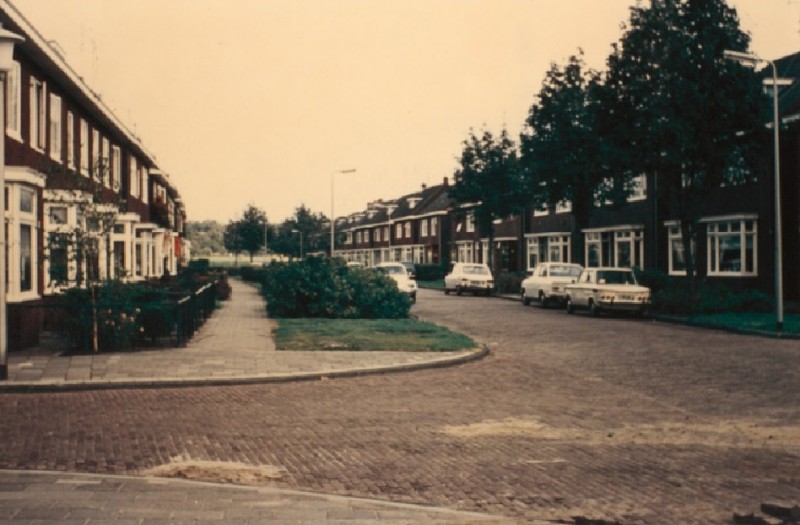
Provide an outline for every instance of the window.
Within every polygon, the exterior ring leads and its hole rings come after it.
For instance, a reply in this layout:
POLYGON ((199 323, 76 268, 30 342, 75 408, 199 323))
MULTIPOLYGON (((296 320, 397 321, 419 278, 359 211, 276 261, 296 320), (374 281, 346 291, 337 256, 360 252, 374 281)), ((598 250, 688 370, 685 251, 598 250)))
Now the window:
POLYGON ((30 82, 30 143, 31 147, 40 151, 44 151, 46 146, 46 84, 32 76, 30 82))
POLYGON ((55 226, 66 225, 68 221, 68 211, 66 206, 50 206, 47 215, 49 224, 55 226))
POLYGON ((143 203, 147 204, 149 200, 149 177, 147 169, 144 165, 140 168, 141 172, 141 194, 143 203))
POLYGON ((403 230, 402 225, 403 224, 400 223, 396 224, 396 229, 395 236, 398 240, 403 238, 403 230))
POLYGON ((757 275, 757 220, 753 218, 713 222, 707 223, 707 234, 708 238, 707 249, 708 275, 725 275, 736 276, 757 275))
POLYGON ((635 267, 644 268, 644 243, 642 229, 637 228, 586 233, 586 239, 585 266, 590 267, 608 266, 615 267, 635 267))
POLYGON ((390 227, 388 226, 387 225, 384 229, 384 240, 388 241, 392 240, 390 238, 390 227))
POLYGON ((466 217, 466 231, 469 232, 474 232, 475 230, 474 214, 472 213, 468 213, 466 217))
POLYGON ((121 188, 121 178, 122 174, 121 169, 121 152, 119 146, 112 146, 111 167, 111 174, 113 187, 115 191, 119 192, 121 188))
POLYGON ((380 228, 376 228, 374 231, 374 237, 376 242, 380 242, 381 240, 381 232, 380 228))
POLYGON ((428 220, 424 219, 422 220, 421 221, 421 231, 420 233, 421 237, 427 237, 428 235, 428 224, 429 226, 428 220))
POLYGON ((7 135, 21 141, 21 109, 22 105, 21 98, 21 71, 20 64, 14 60, 12 68, 6 75, 6 131, 7 135))
POLYGON ((137 160, 132 154, 129 158, 129 192, 130 196, 137 198, 140 196, 140 174, 137 160))
POLYGON ((557 213, 567 213, 572 211, 572 205, 570 201, 565 200, 558 203, 557 203, 555 211, 557 213))
POLYGON ((81 119, 80 124, 79 138, 80 142, 79 146, 80 158, 80 172, 85 175, 89 175, 89 139, 88 124, 85 120, 81 119))
MULTIPOLYGON (((404 233, 405 237, 410 239, 412 237, 411 232, 411 223, 407 221, 404 225, 404 233)), ((410 259, 406 259, 404 260, 408 260, 410 259)))
POLYGON ((67 282, 69 275, 68 248, 69 244, 69 235, 62 233, 51 233, 49 242, 47 262, 48 262, 48 273, 49 281, 48 286, 56 286, 67 282))
POLYGON ((570 262, 570 235, 560 235, 545 235, 528 238, 527 245, 527 255, 528 269, 530 270, 536 267, 541 263, 546 262, 570 262))
POLYGON ((67 164, 69 168, 75 168, 75 154, 74 131, 74 116, 72 112, 68 110, 66 121, 66 144, 67 164))
POLYGON ((432 217, 430 220, 430 236, 435 237, 437 236, 438 232, 438 217, 432 217))
POLYGON ((61 98, 57 95, 50 93, 49 120, 50 125, 49 144, 51 158, 60 162, 62 159, 62 143, 63 139, 62 120, 62 111, 61 98))
POLYGON ((645 200, 646 196, 646 175, 640 175, 631 179, 630 188, 629 188, 631 192, 628 197, 629 202, 645 200))
POLYGON ((37 293, 37 273, 38 263, 37 259, 38 247, 37 241, 38 223, 37 192, 33 187, 10 183, 6 188, 8 210, 6 216, 7 253, 6 253, 8 296, 16 300, 23 300, 35 298, 37 293))
POLYGON ((91 165, 90 167, 93 178, 97 180, 100 175, 100 170, 101 148, 100 135, 98 129, 92 129, 91 142, 92 155, 91 158, 91 165))
POLYGON ((543 207, 536 207, 533 212, 533 217, 537 217, 546 216, 549 214, 549 209, 545 206, 541 206, 543 207))
MULTIPOLYGON (((668 260, 669 267, 667 272, 671 275, 686 275, 686 257, 680 225, 672 224, 668 226, 668 240, 669 246, 668 260)), ((692 253, 696 253, 696 241, 692 237, 691 244, 692 253)))
POLYGON ((111 180, 110 173, 111 166, 110 151, 110 143, 106 137, 102 137, 101 141, 102 145, 102 155, 100 163, 101 168, 100 173, 102 176, 103 185, 106 187, 110 187, 111 180))

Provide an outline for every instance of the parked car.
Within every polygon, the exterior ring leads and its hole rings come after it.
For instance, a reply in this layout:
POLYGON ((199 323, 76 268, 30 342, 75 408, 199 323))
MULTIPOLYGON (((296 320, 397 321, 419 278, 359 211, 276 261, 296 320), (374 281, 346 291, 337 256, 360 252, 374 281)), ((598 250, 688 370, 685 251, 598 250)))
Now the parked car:
POLYGON ((416 275, 416 272, 415 263, 414 263, 410 261, 401 261, 400 264, 402 264, 406 269, 408 274, 411 279, 415 279, 416 275))
POLYGON ((469 263, 458 262, 451 263, 451 267, 444 279, 444 291, 446 295, 455 290, 457 295, 461 295, 465 291, 470 291, 477 295, 479 293, 483 293, 488 296, 492 292, 494 285, 494 280, 491 272, 487 265, 479 263, 469 263))
POLYGON ((362 262, 358 261, 349 261, 346 263, 346 267, 351 268, 364 268, 365 266, 362 262))
POLYGON ((583 269, 581 265, 569 263, 555 262, 544 262, 535 267, 531 275, 521 282, 521 300, 524 305, 529 305, 534 300, 538 301, 543 308, 555 303, 563 304, 566 300, 566 286, 578 278, 583 269))
POLYGON ((566 286, 566 312, 572 314, 577 308, 588 309, 589 313, 594 316, 604 311, 632 312, 643 316, 648 315, 651 303, 651 292, 649 288, 639 285, 632 269, 628 268, 611 268, 602 267, 584 269, 575 283, 566 286))
POLYGON ((386 274, 395 281, 400 291, 408 295, 411 299, 412 303, 416 301, 417 289, 417 282, 409 276, 406 268, 401 262, 386 262, 384 263, 380 263, 375 266, 377 270, 386 274))

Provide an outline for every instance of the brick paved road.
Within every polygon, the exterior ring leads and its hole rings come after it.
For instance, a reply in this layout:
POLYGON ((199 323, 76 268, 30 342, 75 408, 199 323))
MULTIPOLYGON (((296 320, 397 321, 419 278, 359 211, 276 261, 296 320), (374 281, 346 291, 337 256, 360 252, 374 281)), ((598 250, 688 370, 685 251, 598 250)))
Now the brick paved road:
POLYGON ((729 523, 733 512, 754 512, 762 501, 800 502, 800 342, 753 338, 627 319, 596 319, 494 299, 450 296, 424 291, 415 309, 418 315, 461 330, 492 346, 493 354, 482 361, 453 368, 380 376, 277 385, 1 395, 0 468, 32 468, 132 474, 177 457, 279 466, 286 470, 275 486, 437 505, 527 519, 567 519, 576 515, 619 520, 624 524, 729 523))

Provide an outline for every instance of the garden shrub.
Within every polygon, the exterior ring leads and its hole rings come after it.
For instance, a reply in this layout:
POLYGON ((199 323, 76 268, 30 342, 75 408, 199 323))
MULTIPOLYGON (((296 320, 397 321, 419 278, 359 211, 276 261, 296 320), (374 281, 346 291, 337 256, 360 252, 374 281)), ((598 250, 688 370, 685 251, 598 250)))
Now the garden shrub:
POLYGON ((735 290, 720 284, 713 284, 706 282, 697 282, 693 288, 687 281, 673 280, 669 286, 664 286, 653 294, 653 309, 661 313, 680 315, 695 315, 728 312, 769 312, 772 305, 771 297, 761 291, 753 290, 735 290))
MULTIPOLYGON (((139 311, 134 303, 134 287, 115 281, 111 281, 95 288, 99 350, 117 350, 131 347, 138 332, 137 317, 139 311)), ((66 291, 64 295, 65 310, 73 314, 65 316, 61 332, 77 349, 90 350, 92 346, 92 308, 89 290, 73 288, 66 291)))
POLYGON ((371 269, 346 267, 341 260, 312 257, 298 262, 272 262, 265 270, 262 281, 262 290, 267 302, 269 316, 289 318, 300 317, 325 318, 407 318, 411 303, 409 299, 399 291, 393 281, 384 274, 371 269))
POLYGON ((416 264, 415 269, 416 281, 435 281, 442 280, 445 275, 447 267, 445 265, 437 264, 416 264))
POLYGON ((495 276, 495 289, 498 294, 518 294, 520 291, 522 281, 526 278, 527 274, 524 272, 498 272, 495 276))

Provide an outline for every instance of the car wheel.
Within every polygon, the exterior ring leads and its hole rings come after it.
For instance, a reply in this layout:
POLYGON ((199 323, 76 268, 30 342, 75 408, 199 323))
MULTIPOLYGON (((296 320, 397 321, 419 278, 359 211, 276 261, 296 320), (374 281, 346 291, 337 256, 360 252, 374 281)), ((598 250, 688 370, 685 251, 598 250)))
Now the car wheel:
POLYGON ((548 300, 543 291, 539 290, 539 297, 538 295, 540 306, 543 308, 548 308, 549 305, 548 300))
POLYGON ((596 317, 599 313, 599 309, 593 301, 590 301, 589 306, 589 315, 593 317, 596 317))
POLYGON ((445 295, 449 295, 450 294, 450 290, 449 289, 445 287, 444 290, 445 295))
POLYGON ((459 286, 457 286, 456 289, 456 294, 459 296, 461 296, 463 292, 461 287, 459 286))
POLYGON ((566 310, 567 314, 574 314, 575 310, 574 311, 574 306, 572 302, 571 298, 567 297, 566 302, 566 310))
POLYGON ((528 306, 531 304, 531 300, 526 294, 524 290, 521 293, 521 299, 522 303, 524 306, 528 306))

